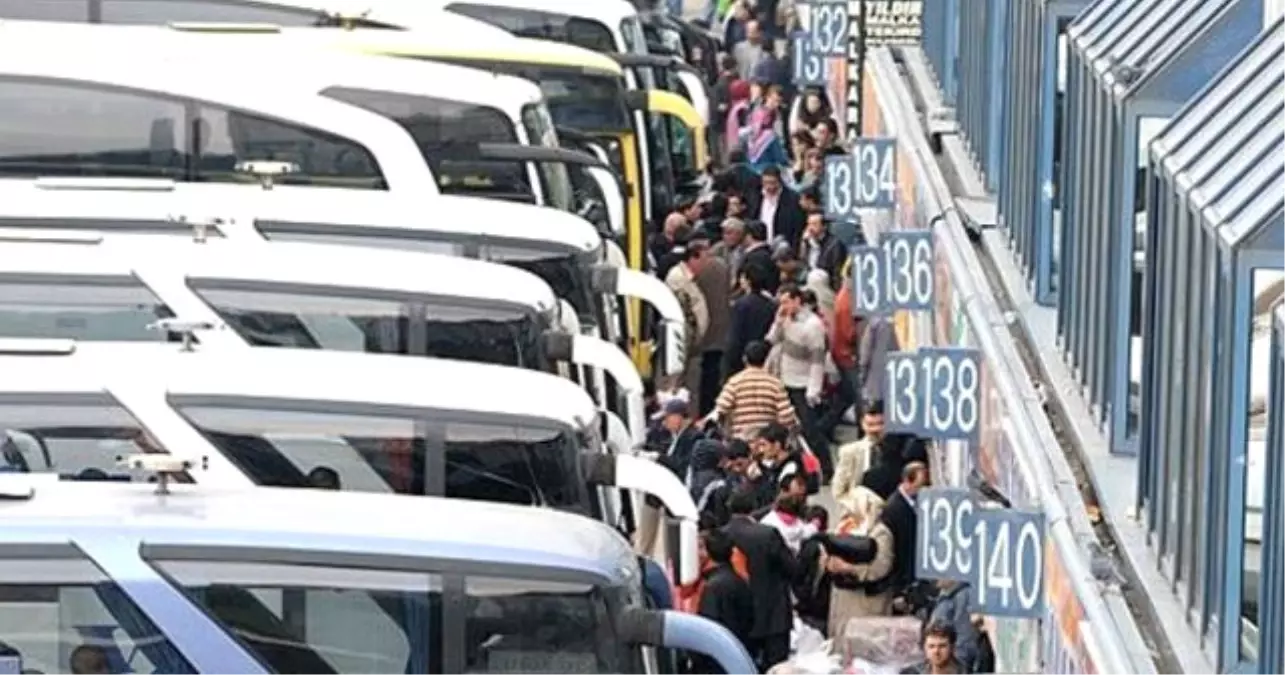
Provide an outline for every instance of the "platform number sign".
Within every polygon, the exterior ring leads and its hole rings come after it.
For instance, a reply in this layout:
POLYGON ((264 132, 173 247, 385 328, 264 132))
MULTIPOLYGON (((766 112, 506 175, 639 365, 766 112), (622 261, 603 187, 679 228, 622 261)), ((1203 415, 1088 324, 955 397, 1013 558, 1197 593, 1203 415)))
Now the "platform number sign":
POLYGON ((884 286, 888 307, 893 310, 928 310, 932 308, 934 286, 934 266, 933 235, 930 230, 891 231, 881 238, 879 245, 884 255, 884 286))
POLYGON ((896 140, 887 138, 858 138, 850 154, 827 157, 825 162, 824 207, 827 218, 836 219, 852 217, 862 208, 889 209, 896 206, 896 140))
POLYGON ((804 31, 796 31, 790 35, 790 45, 793 67, 793 81, 795 85, 802 87, 823 87, 827 85, 827 70, 825 58, 814 49, 811 35, 804 31))
POLYGON ((885 277, 884 268, 886 260, 883 250, 876 246, 860 246, 850 249, 850 276, 849 281, 852 285, 852 310, 854 316, 870 316, 888 313, 883 281, 885 277))
POLYGON ((975 349, 951 347, 947 348, 924 348, 914 352, 892 352, 885 361, 885 423, 889 431, 910 433, 938 440, 953 439, 976 442, 979 436, 981 413, 981 352, 975 349))
POLYGON ((923 579, 947 579, 969 583, 977 610, 986 615, 1022 618, 1038 618, 1044 615, 1044 569, 1045 519, 1042 513, 1023 510, 983 507, 966 490, 955 488, 925 488, 917 494, 915 506, 918 512, 916 551, 916 577, 923 579))
POLYGON ((808 5, 811 43, 814 51, 821 56, 846 56, 847 50, 849 20, 848 15, 848 0, 812 0, 808 5))
POLYGON ((877 246, 864 246, 851 249, 850 281, 854 295, 853 312, 856 316, 889 314, 901 310, 928 310, 932 308, 935 290, 934 239, 930 230, 887 231, 881 237, 877 246))

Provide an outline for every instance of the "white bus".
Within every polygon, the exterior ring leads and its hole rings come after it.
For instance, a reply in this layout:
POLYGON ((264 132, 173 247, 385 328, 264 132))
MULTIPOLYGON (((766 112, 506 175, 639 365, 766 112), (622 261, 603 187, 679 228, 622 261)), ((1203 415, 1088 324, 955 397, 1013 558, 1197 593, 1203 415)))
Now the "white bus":
POLYGON ((756 673, 747 652, 727 629, 700 616, 645 608, 640 568, 626 542, 608 527, 582 516, 540 509, 448 499, 268 488, 210 489, 200 485, 169 485, 162 491, 145 484, 71 484, 33 475, 0 476, 4 527, 0 532, 0 623, 6 669, 15 672, 84 672, 76 654, 91 653, 112 673, 657 673, 656 648, 683 648, 706 654, 728 673, 756 673))
POLYGON ((211 236, 264 240, 304 241, 438 253, 501 262, 526 269, 543 279, 573 310, 581 329, 617 342, 629 339, 631 352, 640 336, 622 334, 618 296, 636 297, 652 305, 662 317, 656 348, 661 373, 681 374, 685 360, 685 323, 680 305, 670 289, 653 276, 627 268, 620 248, 603 240, 586 221, 555 209, 469 197, 439 196, 427 211, 421 202, 377 191, 276 186, 269 189, 246 185, 189 183, 159 180, 48 178, 31 180, 0 179, 0 227, 82 229, 127 232, 164 232, 190 238, 194 225, 208 226, 211 236))
POLYGON ((167 338, 151 324, 166 318, 190 328, 202 345, 212 347, 270 346, 427 356, 497 364, 556 373, 577 373, 569 368, 600 368, 618 384, 623 402, 597 401, 608 412, 606 436, 619 452, 628 452, 642 443, 646 429, 642 382, 628 357, 614 344, 578 332, 573 310, 539 278, 524 270, 488 262, 423 253, 288 242, 248 242, 194 234, 192 239, 159 235, 0 228, 0 337, 130 341, 167 338), (624 411, 628 425, 614 412, 624 411))
MULTIPOLYGON (((562 150, 539 88, 524 79, 447 64, 362 54, 370 41, 354 41, 350 49, 332 39, 316 40, 308 36, 352 36, 348 33, 187 32, 155 27, 0 21, 0 65, 6 57, 43 62, 47 75, 133 88, 165 96, 168 73, 182 73, 198 82, 228 80, 285 93, 332 98, 387 117, 406 130, 413 142, 404 147, 425 162, 438 190, 425 193, 483 195, 551 206, 571 212, 580 212, 567 163, 590 170, 600 193, 614 200, 607 209, 616 219, 603 227, 624 232, 623 196, 612 172, 593 156, 562 150), (104 70, 123 70, 134 75, 108 80, 99 77, 104 70), (513 155, 541 157, 548 161, 514 161, 513 155), (78 44, 74 54, 51 45, 78 44), (167 54, 162 65, 153 65, 157 53, 167 54)), ((211 143, 222 137, 212 121, 191 113, 152 128, 149 148, 158 144, 178 154, 157 174, 181 180, 208 180, 195 169, 180 164, 180 156, 195 156, 199 168, 205 154, 218 151, 211 143)), ((0 108, 7 118, 27 119, 43 110, 47 117, 44 135, 75 123, 82 110, 65 104, 66 93, 43 84, 30 84, 21 95, 5 96, 8 86, 0 89, 0 108)), ((98 133, 125 134, 137 129, 124 109, 100 118, 98 133)), ((500 39, 511 39, 506 33, 477 22, 443 13, 447 30, 453 22, 500 39)), ((284 137, 266 148, 275 159, 298 165, 295 148, 284 137)), ((110 168, 94 169, 67 157, 67 169, 83 175, 115 175, 110 168)), ((373 163, 381 167, 385 157, 375 152, 373 163)))
POLYGON ((608 453, 599 433, 598 412, 587 395, 568 380, 545 373, 511 367, 427 357, 262 347, 224 348, 157 342, 93 342, 59 339, 1 339, 0 344, 0 460, 3 471, 56 473, 77 480, 141 480, 136 468, 116 468, 117 457, 141 453, 166 454, 207 470, 187 472, 182 479, 222 486, 326 487, 369 492, 391 492, 521 504, 577 512, 618 527, 625 526, 619 489, 654 494, 675 517, 677 543, 666 548, 682 584, 697 579, 697 510, 685 486, 665 467, 641 457, 608 453))

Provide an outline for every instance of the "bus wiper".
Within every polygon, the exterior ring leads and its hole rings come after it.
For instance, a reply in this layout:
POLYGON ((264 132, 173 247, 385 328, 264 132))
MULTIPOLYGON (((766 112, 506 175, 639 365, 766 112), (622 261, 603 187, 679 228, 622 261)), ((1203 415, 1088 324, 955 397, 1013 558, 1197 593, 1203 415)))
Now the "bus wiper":
MULTIPOLYGON (((544 507, 548 505, 542 491, 532 475, 534 488, 495 473, 457 462, 447 460, 446 467, 464 471, 475 477, 496 482, 505 486, 521 490, 526 494, 532 505, 544 507)), ((530 463, 527 459, 528 468, 530 463)))

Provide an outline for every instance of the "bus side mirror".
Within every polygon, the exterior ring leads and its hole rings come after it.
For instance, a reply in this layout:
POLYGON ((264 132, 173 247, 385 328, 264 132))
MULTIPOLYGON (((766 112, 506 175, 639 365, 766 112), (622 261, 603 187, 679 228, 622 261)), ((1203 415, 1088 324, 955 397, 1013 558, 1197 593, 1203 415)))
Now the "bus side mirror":
POLYGON ((674 546, 676 541, 676 551, 674 555, 675 574, 679 583, 684 585, 694 583, 700 579, 699 541, 698 523, 692 520, 675 518, 670 520, 669 529, 673 534, 669 539, 669 546, 674 546))
POLYGON ((684 371, 686 359, 685 326, 674 320, 661 320, 659 324, 657 341, 658 363, 663 374, 673 376, 681 375, 684 371))
POLYGON ((618 619, 619 638, 628 644, 694 651, 703 654, 718 663, 724 673, 740 675, 758 673, 754 663, 740 640, 722 625, 698 615, 668 610, 650 610, 638 607, 631 607, 622 612, 618 619))

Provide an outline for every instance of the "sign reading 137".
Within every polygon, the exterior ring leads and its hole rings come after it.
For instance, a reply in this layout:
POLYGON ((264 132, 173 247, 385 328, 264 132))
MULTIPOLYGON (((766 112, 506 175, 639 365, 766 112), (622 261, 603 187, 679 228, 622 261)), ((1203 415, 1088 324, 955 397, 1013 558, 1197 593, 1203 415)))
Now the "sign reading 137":
POLYGON ((892 138, 858 138, 853 147, 851 154, 827 157, 825 163, 824 208, 827 218, 839 219, 856 215, 859 208, 873 208, 880 209, 893 208, 896 203, 896 140, 892 138))
POLYGON ((888 431, 910 433, 938 440, 955 439, 976 442, 979 436, 981 413, 981 352, 975 348, 923 348, 916 352, 896 352, 888 354, 885 366, 885 381, 886 423, 888 431))

